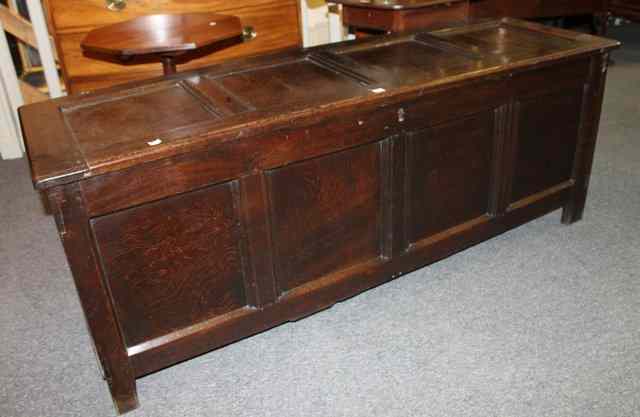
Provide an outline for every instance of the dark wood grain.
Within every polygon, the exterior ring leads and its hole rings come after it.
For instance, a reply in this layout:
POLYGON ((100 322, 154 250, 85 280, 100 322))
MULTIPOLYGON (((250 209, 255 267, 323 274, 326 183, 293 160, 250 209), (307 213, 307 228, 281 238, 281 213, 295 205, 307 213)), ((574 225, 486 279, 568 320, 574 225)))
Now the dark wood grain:
POLYGON ((268 172, 271 218, 273 230, 275 264, 278 284, 281 291, 286 291, 330 272, 379 257, 381 253, 380 242, 382 230, 381 187, 380 144, 372 144, 336 154, 299 163, 268 172))
POLYGON ((411 133, 408 138, 407 158, 408 188, 406 196, 407 214, 407 227, 409 241, 413 243, 488 213, 490 196, 494 193, 490 188, 492 181, 492 174, 495 124, 493 108, 484 112, 462 118, 424 130, 411 133))
POLYGON ((378 80, 386 85, 397 87, 402 85, 426 82, 441 77, 450 77, 470 71, 477 67, 477 59, 470 58, 466 51, 454 52, 454 48, 446 49, 439 43, 431 43, 427 40, 415 39, 409 39, 403 42, 395 42, 388 45, 380 45, 377 49, 343 48, 337 47, 332 53, 340 57, 343 62, 347 59, 351 65, 362 69, 359 71, 372 80, 378 80))
POLYGON ((83 196, 77 182, 62 188, 55 188, 48 191, 50 205, 54 213, 59 233, 75 283, 88 327, 93 341, 94 347, 102 367, 103 375, 109 386, 114 404, 119 413, 124 413, 138 407, 138 402, 134 371, 127 354, 125 342, 119 326, 123 323, 117 317, 112 298, 100 268, 100 256, 96 249, 89 225, 83 196))
POLYGON ((579 136, 571 179, 574 183, 568 203, 564 206, 562 221, 566 224, 574 223, 582 218, 586 201, 598 132, 609 60, 608 54, 592 57, 590 64, 590 82, 585 85, 582 101, 583 106, 581 115, 579 136))
POLYGON ((336 0, 335 3, 347 6, 357 7, 368 10, 372 9, 389 10, 400 10, 417 9, 445 4, 450 4, 462 2, 463 3, 468 0, 336 0))
POLYGON ((63 107, 63 115, 79 147, 84 155, 90 157, 97 153, 112 153, 111 148, 117 148, 124 143, 137 141, 140 147, 151 147, 148 143, 158 139, 162 139, 179 125, 189 125, 209 120, 219 119, 218 112, 210 103, 201 101, 179 82, 164 82, 149 88, 142 88, 112 97, 107 101, 86 102, 77 106, 63 107), (127 126, 115 135, 114 126, 127 126), (92 129, 86 129, 87 122, 92 125, 92 129))
POLYGON ((135 18, 154 14, 209 13, 214 12, 238 17, 244 26, 253 28, 257 36, 249 41, 238 43, 212 54, 198 55, 188 62, 179 64, 181 70, 198 68, 238 57, 247 56, 299 46, 302 42, 298 14, 298 5, 296 0, 243 0, 230 2, 221 0, 164 0, 160 2, 149 0, 128 1, 126 7, 119 11, 108 10, 105 0, 43 0, 43 6, 48 15, 49 31, 55 40, 65 83, 69 92, 76 94, 104 88, 134 80, 149 79, 162 74, 160 65, 153 63, 142 63, 134 61, 122 66, 121 61, 97 60, 85 54, 81 47, 81 43, 90 31, 97 28, 126 21, 135 18))
POLYGON ((233 195, 236 184, 224 184, 150 203, 93 219, 91 224, 117 314, 120 319, 126 346, 130 347, 204 320, 247 305, 243 282, 242 257, 239 242, 238 218, 234 205, 237 198, 233 195))
POLYGON ((247 283, 246 287, 251 295, 250 305, 262 308, 275 302, 277 298, 277 291, 274 273, 273 245, 270 219, 268 209, 267 181, 263 172, 245 177, 240 179, 240 203, 241 219, 246 236, 245 275, 247 283))
POLYGON ((215 78, 215 82, 224 88, 233 92, 244 102, 257 109, 263 109, 272 106, 275 102, 279 106, 288 107, 301 102, 308 104, 311 99, 317 102, 338 101, 366 91, 357 81, 329 69, 325 68, 310 60, 299 60, 276 66, 272 66, 255 70, 231 74, 215 78), (309 91, 314 91, 313 95, 309 95, 309 91), (327 90, 326 85, 332 85, 327 90))
POLYGON ((528 18, 551 17, 596 13, 605 12, 607 7, 607 0, 524 0, 515 2, 507 0, 470 0, 471 10, 472 16, 476 18, 487 17, 502 17, 506 16, 520 18, 528 18))
POLYGON ((594 18, 593 27, 594 32, 602 35, 606 34, 607 27, 606 16, 607 18, 610 0, 523 0, 519 1, 499 0, 470 0, 470 16, 475 19, 492 17, 491 18, 508 16, 511 17, 532 19, 533 18, 545 18, 566 16, 587 15, 593 15, 594 18))
POLYGON ((567 189, 554 192, 534 200, 530 204, 504 216, 500 222, 483 221, 467 224, 451 233, 441 236, 407 253, 393 262, 374 261, 328 275, 316 281, 314 286, 308 285, 289 292, 276 303, 260 311, 247 309, 195 328, 187 337, 172 339, 134 354, 131 358, 136 374, 140 376, 158 370, 161 365, 173 364, 232 342, 248 335, 255 334, 290 320, 295 320, 327 308, 339 301, 347 299, 368 289, 392 280, 400 276, 398 271, 405 273, 437 261, 529 221, 562 207, 567 198, 567 189))
POLYGON ((608 53, 617 43, 586 35, 507 19, 429 32, 386 36, 244 60, 80 97, 68 97, 25 108, 21 113, 35 184, 48 192, 94 341, 119 410, 124 411, 136 405, 134 379, 290 320, 297 320, 365 290, 454 253, 561 207, 565 224, 582 217, 598 128, 608 53))
POLYGON ((212 13, 181 13, 179 14, 155 14, 142 16, 98 28, 91 31, 82 42, 82 46, 85 51, 109 54, 125 58, 137 55, 156 54, 165 54, 177 52, 195 50, 228 39, 238 37, 243 33, 240 20, 235 16, 212 13))
POLYGON ((447 26, 453 23, 459 23, 466 22, 468 17, 468 0, 396 0, 386 1, 372 0, 368 1, 352 0, 337 0, 334 2, 343 5, 342 14, 343 24, 349 27, 350 31, 357 33, 363 30, 371 30, 379 32, 398 32, 447 26))
POLYGON ((303 125, 293 128, 259 131, 247 137, 241 142, 229 141, 213 144, 198 152, 180 155, 174 158, 155 161, 103 175, 88 178, 82 182, 82 187, 87 196, 87 207, 92 216, 109 213, 133 205, 156 200, 179 193, 230 180, 251 171, 272 169, 305 158, 316 157, 378 140, 381 132, 391 135, 398 132, 402 124, 398 122, 398 107, 391 105, 384 108, 369 106, 347 115, 343 113, 330 117, 312 118, 303 125), (148 183, 153 177, 153 184, 148 183))
POLYGON ((526 98, 517 102, 516 108, 517 126, 517 146, 514 178, 512 191, 511 203, 515 202, 525 197, 552 187, 570 179, 573 166, 575 152, 578 139, 582 93, 582 88, 573 90, 563 90, 547 95, 526 98))
MULTIPOLYGON (((275 72, 263 79, 267 88, 262 89, 254 74, 270 74, 265 64, 255 67, 229 66, 221 68, 236 68, 229 73, 222 73, 216 68, 199 71, 217 80, 229 77, 229 88, 238 88, 232 95, 248 100, 244 105, 256 109, 235 115, 223 115, 212 100, 202 104, 203 94, 190 95, 178 87, 167 89, 168 84, 194 79, 194 73, 187 73, 169 80, 156 80, 138 84, 133 89, 119 88, 105 93, 57 100, 66 115, 73 118, 74 109, 81 112, 99 112, 100 107, 106 110, 99 116, 106 122, 101 126, 97 122, 95 132, 106 132, 98 136, 101 143, 84 143, 82 135, 94 135, 90 130, 80 132, 75 148, 85 159, 74 167, 86 177, 94 176, 204 148, 218 141, 237 141, 261 129, 272 130, 304 125, 309 118, 332 117, 350 108, 379 106, 393 101, 391 97, 402 92, 417 96, 455 82, 505 77, 509 72, 546 65, 558 58, 567 58, 615 46, 615 42, 535 25, 507 20, 434 32, 433 35, 451 43, 457 49, 465 49, 476 56, 444 50, 439 43, 431 45, 419 40, 415 55, 411 51, 416 42, 416 35, 404 35, 355 44, 330 45, 314 50, 349 58, 353 71, 376 82, 363 86, 338 70, 316 71, 313 63, 298 68, 299 59, 286 54, 291 65, 275 65, 282 71, 279 79, 275 72), (174 116, 169 113, 176 108, 171 99, 174 94, 186 106, 185 119, 169 131, 153 128, 153 122, 164 127, 163 119, 148 113, 143 105, 146 90, 167 97, 158 108, 169 119, 174 116), (308 83, 316 87, 313 94, 305 96, 296 79, 313 75, 308 83), (132 128, 109 136, 109 119, 116 127, 131 120, 132 128), (148 142, 156 138, 163 140, 161 146, 149 146, 148 142), (255 96, 247 93, 249 85, 257 88, 255 96), (199 106, 211 109, 211 117, 205 115, 199 106), (295 69, 313 68, 301 75, 295 69), (385 59, 378 58, 370 51, 378 51, 385 59), (395 92, 391 94, 380 94, 388 89, 395 92), (255 81, 235 82, 241 79, 255 81), (264 97, 274 97, 270 102, 264 97)), ((31 110, 40 117, 57 118, 60 109, 43 103, 41 108, 31 110)), ((46 169, 50 164, 42 164, 42 169, 34 173, 36 177, 53 177, 46 169)), ((38 140, 45 145, 49 139, 43 138, 38 140)), ((323 146, 316 141, 310 147, 323 146)), ((41 166, 36 158, 33 167, 41 166)), ((64 181, 65 177, 58 177, 57 182, 64 181)), ((59 134, 64 135, 64 125, 59 134)))
POLYGON ((114 57, 124 62, 138 59, 155 60, 161 61, 164 75, 176 74, 179 57, 181 63, 190 59, 189 53, 202 52, 206 54, 232 45, 241 41, 242 29, 240 20, 235 16, 212 13, 183 13, 179 14, 160 14, 140 16, 133 19, 97 28, 88 33, 81 45, 84 52, 94 58, 101 59, 114 57))
POLYGON ((23 135, 32 139, 25 143, 27 153, 29 157, 33 183, 38 188, 52 187, 61 182, 68 182, 81 177, 88 167, 85 159, 73 138, 68 133, 64 118, 58 110, 58 106, 52 102, 39 106, 24 106, 19 109, 19 113, 23 135), (31 120, 38 120, 38 123, 32 123, 31 120))

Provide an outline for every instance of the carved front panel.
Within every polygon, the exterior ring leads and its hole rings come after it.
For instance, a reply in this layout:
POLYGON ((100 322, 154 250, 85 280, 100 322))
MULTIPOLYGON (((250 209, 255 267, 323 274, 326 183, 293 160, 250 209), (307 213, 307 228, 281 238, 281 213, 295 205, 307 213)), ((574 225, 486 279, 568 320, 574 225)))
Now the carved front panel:
POLYGON ((276 272, 280 290, 285 291, 332 272, 375 258, 380 256, 382 211, 381 204, 381 143, 376 143, 302 162, 270 171, 268 176, 276 272))
POLYGON ((234 182, 176 196, 93 219, 91 223, 116 311, 128 346, 132 346, 247 305, 243 283, 239 225, 234 206, 234 182))
POLYGON ((492 178, 492 166, 494 142, 494 110, 488 110, 468 117, 455 120, 413 133, 408 136, 407 157, 408 174, 407 179, 406 225, 409 242, 415 242, 485 214, 489 211, 489 206, 492 178))

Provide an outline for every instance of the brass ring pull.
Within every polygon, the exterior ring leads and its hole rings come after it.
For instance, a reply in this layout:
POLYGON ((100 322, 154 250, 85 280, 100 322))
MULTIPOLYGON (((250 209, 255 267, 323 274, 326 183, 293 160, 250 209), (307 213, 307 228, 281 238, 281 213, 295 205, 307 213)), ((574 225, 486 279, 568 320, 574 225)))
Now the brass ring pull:
POLYGON ((114 11, 119 11, 123 10, 126 6, 127 4, 127 0, 106 0, 106 6, 109 10, 114 11))

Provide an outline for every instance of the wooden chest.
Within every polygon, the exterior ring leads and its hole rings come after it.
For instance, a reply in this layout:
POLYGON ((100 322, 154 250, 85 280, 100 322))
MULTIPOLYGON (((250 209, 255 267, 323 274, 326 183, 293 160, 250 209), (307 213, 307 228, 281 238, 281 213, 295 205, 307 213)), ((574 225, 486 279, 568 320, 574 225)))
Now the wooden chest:
POLYGON ((89 31, 95 28, 149 14, 201 12, 216 12, 238 16, 246 27, 252 29, 256 35, 254 39, 213 54, 201 57, 180 66, 180 70, 201 67, 232 58, 253 55, 286 48, 299 46, 301 42, 297 0, 245 0, 239 1, 211 0, 169 0, 163 1, 143 0, 44 0, 44 7, 47 12, 50 32, 55 40, 65 82, 70 93, 80 93, 123 83, 128 81, 152 78, 163 74, 158 64, 124 65, 89 58, 83 54, 80 44, 89 31), (109 8, 110 3, 118 5, 121 9, 115 7, 109 8))
POLYGON ((78 97, 69 97, 23 107, 20 111, 35 186, 47 196, 63 242, 95 345, 118 410, 124 412, 137 406, 135 378, 293 319, 298 319, 372 287, 433 262, 556 209, 563 208, 563 222, 569 224, 582 217, 598 128, 609 51, 619 44, 605 39, 508 19, 424 33, 386 36, 243 60, 78 97))

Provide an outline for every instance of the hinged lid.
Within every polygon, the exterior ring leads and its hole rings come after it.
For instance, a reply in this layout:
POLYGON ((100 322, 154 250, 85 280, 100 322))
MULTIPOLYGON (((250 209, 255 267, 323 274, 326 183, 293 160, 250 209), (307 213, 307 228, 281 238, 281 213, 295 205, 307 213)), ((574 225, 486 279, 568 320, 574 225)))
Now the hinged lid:
POLYGON ((490 75, 525 69, 552 61, 590 53, 600 53, 620 45, 615 41, 510 19, 505 19, 421 34, 407 34, 372 38, 234 61, 196 71, 126 85, 82 96, 72 96, 22 107, 20 111, 35 187, 42 189, 209 146, 217 142, 239 140, 265 129, 292 128, 309 116, 316 117, 350 107, 382 102, 390 97, 490 75))

